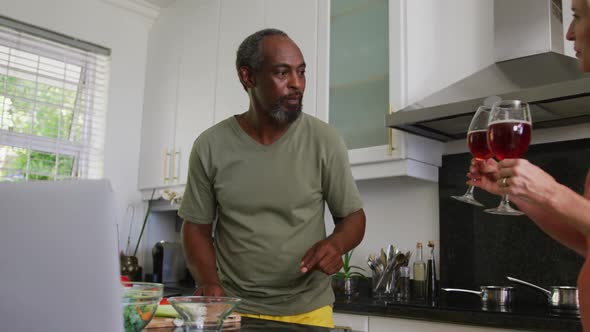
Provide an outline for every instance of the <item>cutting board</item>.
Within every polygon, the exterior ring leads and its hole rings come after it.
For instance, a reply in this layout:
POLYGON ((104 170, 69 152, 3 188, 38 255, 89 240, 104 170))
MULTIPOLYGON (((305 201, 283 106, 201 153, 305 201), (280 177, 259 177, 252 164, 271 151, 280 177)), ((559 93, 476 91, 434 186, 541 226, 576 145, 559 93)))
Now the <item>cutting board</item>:
MULTIPOLYGON (((164 331, 170 331, 169 328, 175 326, 173 322, 175 318, 161 317, 154 317, 150 323, 146 326, 145 330, 150 330, 150 332, 157 332, 156 329, 167 329, 164 331)), ((238 314, 231 314, 225 319, 223 327, 224 331, 239 330, 240 328, 241 316, 238 314)))

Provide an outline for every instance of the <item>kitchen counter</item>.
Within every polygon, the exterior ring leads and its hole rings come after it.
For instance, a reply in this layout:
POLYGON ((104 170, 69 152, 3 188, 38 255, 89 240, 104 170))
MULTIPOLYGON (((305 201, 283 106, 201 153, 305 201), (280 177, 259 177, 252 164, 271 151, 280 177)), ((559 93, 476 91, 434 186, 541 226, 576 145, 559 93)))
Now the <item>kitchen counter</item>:
POLYGON ((515 304, 510 308, 483 308, 479 299, 475 301, 467 300, 448 302, 444 299, 436 303, 412 302, 389 302, 367 298, 347 299, 337 297, 334 307, 334 312, 341 313, 400 318, 483 326, 501 328, 508 328, 541 331, 582 331, 580 319, 576 314, 552 312, 547 306, 530 304, 515 304))
MULTIPOLYGON (((353 331, 335 328, 335 329, 287 323, 285 323, 242 317, 240 327, 238 328, 234 327, 222 330, 225 331, 248 332, 265 332, 263 331, 274 332, 356 332, 353 331)), ((183 332, 186 330, 181 327, 178 328, 172 327, 167 328, 147 329, 142 330, 145 332, 183 332)))

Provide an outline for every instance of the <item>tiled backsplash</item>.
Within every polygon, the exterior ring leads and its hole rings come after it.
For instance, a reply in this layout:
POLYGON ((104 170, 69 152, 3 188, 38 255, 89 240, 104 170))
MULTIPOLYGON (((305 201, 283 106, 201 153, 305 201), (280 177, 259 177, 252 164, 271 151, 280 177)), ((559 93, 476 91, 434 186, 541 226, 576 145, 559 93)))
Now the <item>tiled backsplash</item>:
MULTIPOLYGON (((440 233, 441 250, 440 257, 440 272, 441 286, 473 289, 477 289, 483 285, 512 285, 518 287, 519 298, 536 302, 540 299, 545 299, 540 292, 510 283, 505 277, 510 276, 528 281, 546 287, 553 285, 575 285, 578 273, 583 263, 583 258, 571 250, 563 246, 544 233, 526 216, 514 217, 487 214, 480 208, 454 200, 449 196, 463 194, 467 187, 465 183, 471 156, 467 153, 444 156, 439 173, 440 233)), ((542 144, 531 146, 524 157, 545 170, 561 183, 579 193, 583 192, 585 176, 590 166, 590 139, 542 144)), ((487 207, 496 207, 501 198, 476 189, 475 194, 476 198, 487 207)))

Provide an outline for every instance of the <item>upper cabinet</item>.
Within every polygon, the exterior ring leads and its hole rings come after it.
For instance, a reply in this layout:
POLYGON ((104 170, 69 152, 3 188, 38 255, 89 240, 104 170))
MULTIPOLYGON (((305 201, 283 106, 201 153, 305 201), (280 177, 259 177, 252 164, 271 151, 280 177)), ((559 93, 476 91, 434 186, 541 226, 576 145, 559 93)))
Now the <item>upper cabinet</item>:
POLYGON ((248 110, 248 97, 238 79, 235 66, 236 51, 240 43, 249 35, 263 28, 277 28, 286 32, 301 47, 308 69, 307 86, 303 101, 305 113, 316 115, 317 103, 317 46, 319 2, 309 0, 297 2, 282 0, 178 0, 163 10, 153 26, 150 35, 148 50, 139 172, 139 188, 144 189, 185 186, 188 169, 188 161, 194 140, 207 128, 234 115, 248 110))
POLYGON ((222 121, 233 115, 242 113, 248 110, 249 104, 249 99, 238 78, 235 65, 236 57, 236 52, 240 44, 248 35, 265 28, 275 28, 284 31, 297 43, 303 54, 308 69, 306 89, 303 101, 303 111, 312 115, 316 115, 316 96, 317 84, 316 67, 317 16, 318 2, 309 0, 301 1, 273 0, 222 0, 218 1, 221 7, 219 31, 219 46, 217 68, 217 76, 215 98, 215 122, 222 121))
POLYGON ((318 97, 325 93, 327 109, 323 114, 324 118, 338 129, 347 143, 354 176, 358 179, 398 176, 408 176, 433 181, 438 181, 438 169, 444 149, 444 143, 395 130, 389 131, 385 126, 386 113, 397 111, 471 74, 493 62, 493 1, 451 0, 426 0, 420 1, 394 0, 340 1, 324 1, 325 15, 320 15, 320 20, 324 20, 319 36, 326 41, 318 43, 320 71, 329 72, 329 79, 318 87, 318 97), (323 67, 322 58, 327 59, 323 67))
POLYGON ((174 5, 162 12, 152 28, 148 45, 148 56, 147 63, 139 173, 139 188, 143 189, 174 186, 185 184, 188 170, 188 160, 193 143, 198 135, 214 123, 214 99, 218 42, 218 20, 219 4, 215 1, 177 1, 174 5))
POLYGON ((397 176, 408 176, 437 182, 443 144, 385 128, 385 117, 388 112, 398 110, 407 103, 407 38, 405 1, 372 0, 368 1, 323 1, 324 10, 320 12, 320 24, 318 53, 320 57, 318 72, 328 71, 328 80, 318 87, 318 96, 326 95, 326 110, 317 114, 338 129, 348 146, 353 175, 357 179, 364 179, 397 176), (320 59, 327 59, 324 64, 320 59))
POLYGON ((330 54, 329 75, 330 79, 329 100, 329 122, 338 129, 346 142, 349 149, 357 149, 388 144, 388 131, 383 124, 383 118, 389 107, 389 67, 388 0, 376 1, 332 1, 330 11, 330 54))
POLYGON ((164 186, 169 183, 173 176, 170 170, 171 166, 171 154, 174 150, 174 142, 177 105, 177 94, 181 41, 181 37, 178 33, 177 23, 172 15, 162 15, 154 25, 148 43, 146 76, 144 91, 144 102, 139 172, 139 189, 164 186))
POLYGON ((385 128, 385 117, 388 112, 398 110, 490 64, 493 1, 463 0, 367 0, 303 1, 281 0, 178 0, 163 10, 151 29, 148 51, 142 131, 139 183, 140 189, 181 186, 186 183, 188 160, 193 142, 205 129, 235 114, 248 110, 248 97, 238 79, 235 66, 235 55, 240 42, 251 33, 264 28, 277 28, 286 32, 300 46, 307 65, 307 84, 303 102, 303 111, 332 124, 344 138, 348 146, 353 175, 357 179, 408 176, 437 182, 444 143, 385 128))

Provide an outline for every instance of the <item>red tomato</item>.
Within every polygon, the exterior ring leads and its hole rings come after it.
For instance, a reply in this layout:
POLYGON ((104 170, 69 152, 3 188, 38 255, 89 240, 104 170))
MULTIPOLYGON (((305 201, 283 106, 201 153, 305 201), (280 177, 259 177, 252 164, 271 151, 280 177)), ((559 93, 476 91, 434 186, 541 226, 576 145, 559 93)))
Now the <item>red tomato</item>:
POLYGON ((169 305, 169 303, 167 299, 168 298, 164 298, 160 301, 160 305, 169 305))

